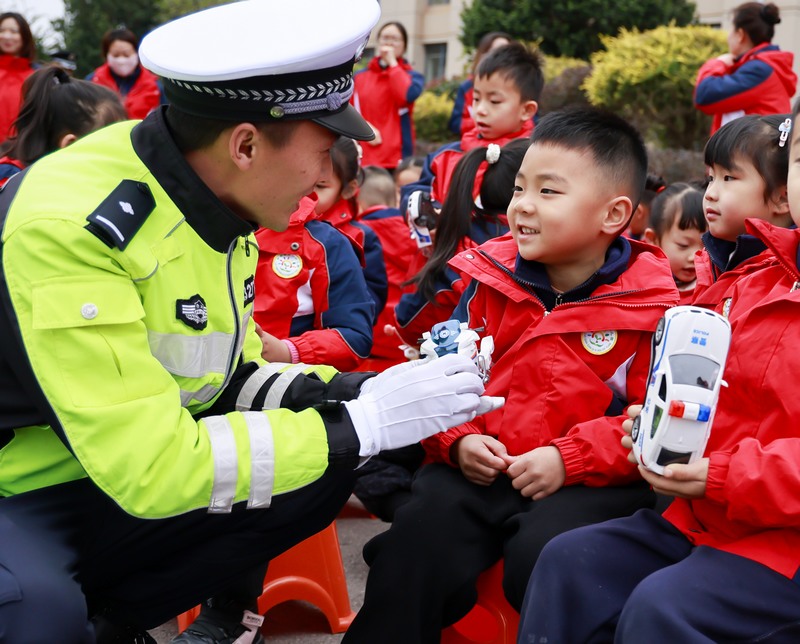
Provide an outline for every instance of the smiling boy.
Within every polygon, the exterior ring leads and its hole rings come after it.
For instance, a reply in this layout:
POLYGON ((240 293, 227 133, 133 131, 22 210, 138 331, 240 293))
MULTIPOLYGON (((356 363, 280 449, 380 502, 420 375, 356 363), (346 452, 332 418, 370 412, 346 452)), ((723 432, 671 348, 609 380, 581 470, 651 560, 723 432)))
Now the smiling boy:
POLYGON ((438 642, 441 629, 463 617, 475 603, 475 582, 480 573, 504 557, 504 592, 512 606, 519 607, 537 555, 550 538, 574 527, 632 513, 654 502, 649 486, 634 482, 638 474, 620 446, 624 408, 644 399, 652 331, 667 308, 677 303, 678 295, 666 258, 655 247, 621 237, 643 191, 647 163, 646 152, 639 134, 621 118, 589 108, 548 115, 539 122, 519 171, 507 214, 511 233, 456 256, 450 265, 472 278, 455 314, 472 328, 481 327, 495 339, 494 363, 487 391, 507 396, 506 409, 458 426, 422 442, 431 461, 416 474, 410 500, 398 510, 391 528, 365 545, 364 556, 370 567, 364 604, 345 637, 345 642, 438 642))

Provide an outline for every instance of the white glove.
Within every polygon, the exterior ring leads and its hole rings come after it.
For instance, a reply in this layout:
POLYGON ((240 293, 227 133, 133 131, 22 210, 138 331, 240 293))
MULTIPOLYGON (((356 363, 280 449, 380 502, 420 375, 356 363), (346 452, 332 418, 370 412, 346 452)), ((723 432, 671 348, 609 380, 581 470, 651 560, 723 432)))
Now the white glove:
POLYGON ((400 370, 383 379, 375 378, 376 382, 356 399, 344 403, 360 442, 360 457, 370 457, 384 450, 408 446, 437 433, 471 420, 477 415, 499 408, 504 402, 504 398, 482 397, 484 385, 473 362, 464 356, 448 355, 400 370))
POLYGON ((405 361, 382 371, 375 376, 364 381, 361 385, 359 395, 360 396, 373 390, 374 387, 379 386, 387 380, 393 378, 410 370, 428 361, 431 358, 427 358, 409 361, 405 361))

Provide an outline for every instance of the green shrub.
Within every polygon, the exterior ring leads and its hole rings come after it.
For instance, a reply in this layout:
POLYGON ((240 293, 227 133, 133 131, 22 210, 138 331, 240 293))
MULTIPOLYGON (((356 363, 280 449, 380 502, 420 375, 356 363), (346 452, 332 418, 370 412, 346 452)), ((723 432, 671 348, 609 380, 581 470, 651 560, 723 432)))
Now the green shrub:
POLYGON ((542 115, 568 106, 589 104, 589 100, 583 87, 586 78, 591 74, 592 68, 587 62, 579 59, 560 57, 550 57, 546 58, 545 75, 546 82, 539 103, 539 113, 542 115))
POLYGON ((700 149, 707 138, 711 120, 693 107, 692 96, 697 70, 705 61, 722 53, 727 49, 725 33, 710 27, 700 26, 678 27, 670 25, 643 32, 622 29, 618 37, 603 36, 602 40, 606 50, 592 54, 593 72, 583 85, 591 102, 622 114, 636 124, 646 137, 664 147, 700 149))
POLYGON ((423 141, 434 143, 444 143, 455 138, 448 129, 447 124, 453 108, 453 100, 444 94, 440 95, 430 91, 424 91, 417 100, 414 105, 413 117, 417 138, 423 141))
POLYGON ((577 58, 562 56, 550 56, 544 55, 544 75, 545 83, 551 82, 560 76, 564 71, 568 69, 589 67, 587 61, 577 58))

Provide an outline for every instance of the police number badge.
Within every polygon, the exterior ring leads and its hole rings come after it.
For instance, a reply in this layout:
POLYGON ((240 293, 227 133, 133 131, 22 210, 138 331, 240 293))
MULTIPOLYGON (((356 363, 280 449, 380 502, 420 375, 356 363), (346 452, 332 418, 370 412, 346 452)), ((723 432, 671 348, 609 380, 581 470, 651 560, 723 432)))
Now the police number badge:
POLYGON ((582 343, 584 348, 590 353, 594 355, 602 355, 609 352, 616 344, 618 335, 616 331, 611 330, 603 331, 587 332, 582 334, 582 343))
POLYGON ((300 274, 303 266, 302 258, 298 255, 290 254, 279 254, 274 257, 272 264, 273 270, 277 276, 287 279, 290 279, 300 274))
POLYGON ((195 330, 201 330, 207 327, 208 315, 207 307, 202 297, 197 294, 186 300, 177 300, 176 305, 176 318, 195 330))

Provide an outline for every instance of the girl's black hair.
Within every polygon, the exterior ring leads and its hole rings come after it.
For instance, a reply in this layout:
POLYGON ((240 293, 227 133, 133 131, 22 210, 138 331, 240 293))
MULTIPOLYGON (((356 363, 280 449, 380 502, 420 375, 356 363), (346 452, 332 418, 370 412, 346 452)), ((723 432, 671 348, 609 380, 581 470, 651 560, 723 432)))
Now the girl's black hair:
POLYGON ((657 194, 666 188, 666 181, 659 175, 648 173, 646 177, 644 190, 639 204, 649 207, 652 203, 657 194))
POLYGON ((659 239, 670 229, 679 215, 678 226, 680 230, 697 229, 702 233, 706 231, 707 225, 703 209, 703 192, 691 184, 682 182, 673 184, 658 193, 652 203, 648 225, 659 239))
POLYGON ((777 6, 772 3, 763 4, 759 2, 747 2, 736 7, 733 11, 733 24, 735 29, 743 29, 755 46, 767 42, 771 42, 774 36, 774 26, 781 22, 780 12, 777 6))
MULTIPOLYGON (((345 136, 339 136, 332 146, 330 153, 334 173, 340 181, 344 189, 351 181, 356 180, 359 185, 363 182, 363 171, 360 164, 360 157, 358 145, 353 139, 345 136)), ((355 195, 348 200, 350 204, 352 212, 358 212, 358 207, 355 195)))
POLYGON ((428 301, 435 301, 437 282, 445 271, 448 262, 456 253, 460 240, 468 235, 473 221, 487 229, 494 228, 496 237, 506 230, 499 217, 505 215, 513 193, 515 180, 524 156, 530 144, 530 139, 517 139, 506 144, 502 149, 498 161, 487 166, 480 185, 480 209, 476 205, 473 198, 476 174, 486 159, 487 148, 479 147, 468 152, 458 161, 439 217, 431 256, 418 274, 410 280, 428 301))
POLYGON ((22 41, 20 53, 19 55, 32 61, 36 58, 36 43, 28 23, 22 15, 16 12, 5 12, 0 15, 0 23, 9 18, 14 19, 17 23, 22 41))
POLYGON ((110 89, 92 82, 72 78, 59 67, 52 65, 38 70, 26 79, 22 88, 23 101, 17 118, 14 123, 15 134, 0 147, 0 153, 29 165, 43 156, 58 149, 61 139, 68 134, 73 134, 78 138, 104 126, 127 118, 125 110, 118 95, 110 89))
POLYGON ((764 200, 768 201, 776 190, 786 185, 787 181, 789 160, 788 145, 780 146, 780 124, 788 118, 788 114, 763 116, 755 115, 746 115, 729 122, 714 133, 706 144, 704 152, 704 161, 706 166, 717 165, 730 170, 737 169, 737 161, 750 161, 765 182, 764 200))

